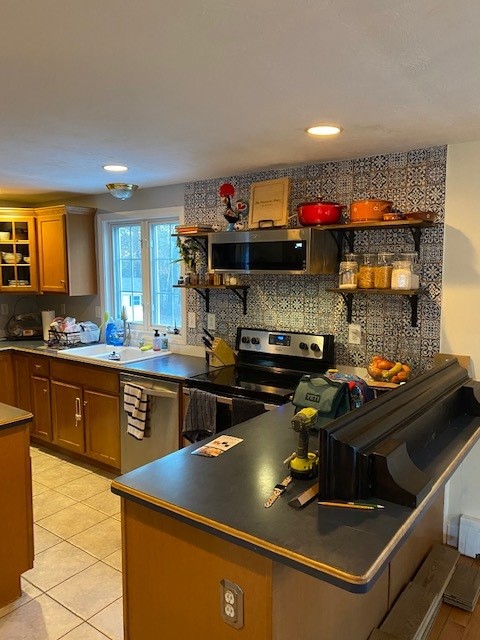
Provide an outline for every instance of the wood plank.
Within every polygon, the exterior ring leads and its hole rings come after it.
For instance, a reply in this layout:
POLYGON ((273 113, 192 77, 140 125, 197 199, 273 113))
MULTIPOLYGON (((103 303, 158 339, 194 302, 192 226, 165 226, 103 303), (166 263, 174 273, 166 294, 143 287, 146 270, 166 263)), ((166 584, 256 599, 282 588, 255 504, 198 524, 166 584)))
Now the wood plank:
POLYGON ((424 635, 425 631, 429 624, 432 617, 437 610, 440 595, 425 588, 413 582, 412 581, 402 593, 393 608, 379 629, 399 638, 399 640, 416 640, 424 635))
POLYGON ((465 630, 462 626, 455 622, 449 619, 443 629, 441 634, 437 640, 463 640, 463 635, 465 630))
POLYGON ((442 594, 454 573, 457 562, 460 556, 459 552, 451 547, 444 545, 436 544, 415 576, 412 582, 426 589, 435 593, 442 594))
POLYGON ((471 566, 461 565, 457 567, 445 589, 444 598, 448 603, 469 611, 473 610, 478 600, 480 592, 480 569, 473 565, 471 566))
POLYGON ((374 629, 369 637, 369 640, 398 640, 397 636, 394 636, 378 629, 374 629))
POLYGON ((442 604, 440 609, 439 614, 435 620, 427 640, 438 640, 447 621, 449 617, 452 607, 446 604, 442 604))

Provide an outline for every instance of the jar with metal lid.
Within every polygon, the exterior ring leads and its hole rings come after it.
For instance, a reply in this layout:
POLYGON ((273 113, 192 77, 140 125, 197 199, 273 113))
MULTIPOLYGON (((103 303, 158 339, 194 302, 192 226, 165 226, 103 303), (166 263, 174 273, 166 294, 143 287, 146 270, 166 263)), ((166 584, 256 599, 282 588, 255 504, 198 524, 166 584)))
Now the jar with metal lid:
POLYGON ((358 264, 356 261, 346 260, 340 263, 339 270, 339 288, 344 289, 357 289, 358 269, 358 264))
POLYGON ((412 279, 411 262, 407 260, 394 261, 392 269, 391 286, 392 289, 401 290, 403 289, 408 290, 412 288, 412 279))
POLYGON ((409 261, 411 264, 412 277, 411 280, 411 289, 418 289, 420 280, 419 273, 418 257, 418 253, 414 251, 415 252, 405 252, 400 254, 400 260, 409 261))
POLYGON ((374 274, 374 285, 376 289, 388 289, 391 285, 391 281, 392 265, 394 257, 394 253, 384 252, 380 252, 377 256, 377 263, 374 274))
POLYGON ((358 277, 358 288, 370 289, 374 287, 374 280, 376 261, 376 254, 370 253, 366 253, 361 256, 363 257, 359 266, 358 277))

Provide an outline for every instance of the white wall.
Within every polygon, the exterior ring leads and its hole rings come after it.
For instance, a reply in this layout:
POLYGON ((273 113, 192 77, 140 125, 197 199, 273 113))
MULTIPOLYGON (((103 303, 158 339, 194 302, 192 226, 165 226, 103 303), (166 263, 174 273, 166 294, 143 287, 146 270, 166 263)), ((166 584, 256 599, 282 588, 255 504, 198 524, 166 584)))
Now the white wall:
MULTIPOLYGON (((470 375, 478 380, 480 376, 480 170, 480 141, 448 146, 445 216, 444 268, 442 290, 441 339, 440 352, 470 355, 472 359, 470 375)), ((463 513, 480 518, 480 442, 470 453, 461 467, 453 476, 447 487, 445 511, 445 520, 448 542, 456 544, 459 515, 463 513)))

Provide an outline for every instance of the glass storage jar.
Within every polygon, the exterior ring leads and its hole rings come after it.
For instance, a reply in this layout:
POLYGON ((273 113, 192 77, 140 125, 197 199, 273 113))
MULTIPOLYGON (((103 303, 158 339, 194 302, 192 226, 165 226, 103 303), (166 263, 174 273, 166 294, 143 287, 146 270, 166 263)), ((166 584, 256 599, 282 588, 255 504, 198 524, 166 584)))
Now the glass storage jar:
POLYGON ((409 261, 411 264, 411 270, 412 274, 411 279, 411 289, 419 289, 419 280, 420 280, 419 276, 418 253, 416 252, 406 252, 400 254, 400 260, 409 261))
POLYGON ((376 260, 376 254, 370 253, 366 253, 362 255, 361 262, 359 266, 358 277, 357 283, 359 288, 369 289, 374 288, 374 279, 376 260))
POLYGON ((392 289, 401 290, 403 289, 408 290, 412 288, 412 279, 411 262, 407 260, 394 261, 392 269, 391 286, 392 289))
POLYGON ((339 272, 339 288, 344 289, 357 289, 358 267, 358 262, 350 260, 345 260, 340 263, 339 272))
POLYGON ((383 252, 377 254, 377 263, 374 274, 374 285, 376 289, 388 289, 391 285, 391 281, 392 265, 394 257, 394 253, 383 252))

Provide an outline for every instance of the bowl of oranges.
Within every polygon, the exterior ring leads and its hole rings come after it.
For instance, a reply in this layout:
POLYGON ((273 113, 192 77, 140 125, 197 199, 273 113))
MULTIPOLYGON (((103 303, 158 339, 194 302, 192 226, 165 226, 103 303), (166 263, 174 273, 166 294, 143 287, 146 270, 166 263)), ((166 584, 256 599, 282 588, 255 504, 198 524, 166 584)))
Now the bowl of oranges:
POLYGON ((377 381, 390 382, 399 384, 407 381, 411 373, 411 369, 409 365, 398 361, 394 361, 376 354, 371 360, 367 367, 367 370, 371 378, 377 381))

